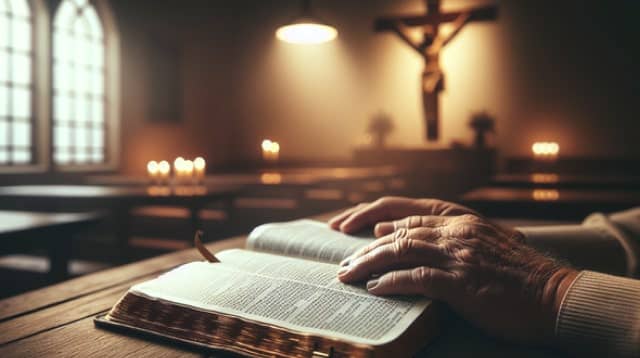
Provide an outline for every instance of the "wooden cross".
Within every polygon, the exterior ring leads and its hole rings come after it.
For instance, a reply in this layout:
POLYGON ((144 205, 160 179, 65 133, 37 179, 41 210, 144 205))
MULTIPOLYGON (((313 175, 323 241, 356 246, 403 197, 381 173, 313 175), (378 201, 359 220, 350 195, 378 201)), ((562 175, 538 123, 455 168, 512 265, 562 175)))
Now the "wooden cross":
POLYGON ((497 7, 492 5, 480 7, 454 12, 440 12, 440 0, 426 0, 427 13, 422 15, 406 16, 394 16, 378 18, 374 24, 374 31, 379 32, 390 31, 395 33, 406 43, 424 57, 425 65, 422 77, 422 88, 427 140, 434 141, 438 139, 439 126, 438 95, 444 88, 444 75, 439 64, 439 57, 441 49, 451 41, 468 22, 475 21, 482 21, 493 20, 497 18, 497 7), (439 34, 439 24, 452 22, 453 27, 452 31, 446 34, 439 34), (417 40, 412 36, 411 28, 420 27, 423 34, 421 39, 417 40))

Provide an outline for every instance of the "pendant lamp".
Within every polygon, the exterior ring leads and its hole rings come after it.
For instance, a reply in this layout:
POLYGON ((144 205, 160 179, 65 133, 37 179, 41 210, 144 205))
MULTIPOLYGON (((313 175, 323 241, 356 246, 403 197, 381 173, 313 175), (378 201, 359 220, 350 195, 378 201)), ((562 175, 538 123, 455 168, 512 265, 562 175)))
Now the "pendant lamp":
POLYGON ((289 43, 296 44, 318 44, 331 41, 337 37, 337 30, 332 26, 327 24, 311 14, 310 4, 310 0, 303 0, 302 14, 288 24, 277 29, 276 36, 279 40, 289 43))

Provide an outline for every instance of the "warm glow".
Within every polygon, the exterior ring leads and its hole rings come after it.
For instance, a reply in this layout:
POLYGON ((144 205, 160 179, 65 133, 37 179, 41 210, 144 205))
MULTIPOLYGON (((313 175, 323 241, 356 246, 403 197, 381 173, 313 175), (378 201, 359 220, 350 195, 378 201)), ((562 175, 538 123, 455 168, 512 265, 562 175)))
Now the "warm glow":
POLYGON ((260 179, 263 184, 280 184, 282 180, 282 177, 280 173, 274 172, 264 172, 266 173, 262 173, 260 179))
POLYGON ((201 157, 198 157, 194 159, 193 164, 195 170, 198 171, 204 170, 206 166, 206 164, 205 160, 201 157))
POLYGON ((532 145, 532 151, 535 157, 544 157, 548 158, 553 157, 557 157, 559 153, 559 147, 558 143, 554 142, 537 142, 532 145))
POLYGON ((206 163, 203 157, 198 157, 194 159, 193 164, 195 175, 198 180, 202 180, 204 178, 205 174, 206 163))
POLYGON ((272 143, 272 141, 268 139, 264 139, 266 140, 263 140, 261 146, 263 151, 268 152, 266 151, 270 151, 272 143))
POLYGON ((170 167, 169 163, 165 160, 164 160, 158 163, 158 169, 161 176, 167 178, 170 172, 170 167))
POLYGON ((166 186, 155 185, 147 187, 147 191, 148 195, 153 196, 167 196, 171 195, 171 191, 170 187, 166 186))
POLYGON ((174 169, 176 173, 180 173, 182 170, 184 166, 184 163, 185 161, 183 157, 177 157, 174 161, 174 169))
POLYGON ((532 192, 532 198, 536 201, 554 201, 558 200, 560 195, 559 194, 558 190, 554 189, 534 189, 532 192))
POLYGON ((152 160, 147 163, 147 171, 149 175, 149 176, 154 177, 158 174, 159 168, 159 166, 157 162, 152 160))
POLYGON ((557 183, 558 181, 558 175, 553 173, 535 173, 531 174, 531 179, 533 183, 542 184, 548 184, 557 183))
POLYGON ((194 166, 194 165, 193 161, 189 160, 185 160, 182 165, 183 170, 186 176, 190 176, 193 174, 194 166))
POLYGON ((294 44, 318 44, 328 42, 336 38, 337 34, 337 31, 334 27, 318 23, 310 22, 301 22, 280 27, 276 32, 276 37, 282 41, 294 44))
POLYGON ((262 151, 262 155, 265 160, 277 161, 279 157, 280 146, 278 142, 272 141, 268 139, 264 139, 266 140, 263 140, 261 145, 262 151))

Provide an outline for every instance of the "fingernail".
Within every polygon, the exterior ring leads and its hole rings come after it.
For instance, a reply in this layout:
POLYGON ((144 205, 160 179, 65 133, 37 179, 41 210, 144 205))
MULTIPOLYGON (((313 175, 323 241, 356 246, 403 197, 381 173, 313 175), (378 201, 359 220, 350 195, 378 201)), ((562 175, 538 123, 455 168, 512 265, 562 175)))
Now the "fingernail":
POLYGON ((371 290, 375 288, 379 283, 379 279, 372 279, 367 282, 366 287, 367 290, 371 290))
POLYGON ((347 266, 351 263, 351 259, 352 258, 349 257, 345 258, 345 259, 341 261, 339 265, 343 267, 347 266))
POLYGON ((348 267, 343 267, 338 271, 338 275, 340 276, 346 273, 350 270, 350 267, 346 266, 348 267))

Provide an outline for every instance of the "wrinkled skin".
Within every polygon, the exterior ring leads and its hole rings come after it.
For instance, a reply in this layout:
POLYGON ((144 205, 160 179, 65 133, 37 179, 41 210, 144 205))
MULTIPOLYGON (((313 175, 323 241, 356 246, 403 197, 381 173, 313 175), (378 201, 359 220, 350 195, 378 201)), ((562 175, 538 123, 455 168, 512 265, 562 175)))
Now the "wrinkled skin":
POLYGON ((371 203, 362 203, 354 207, 349 209, 329 220, 329 224, 331 228, 347 233, 354 233, 364 228, 375 225, 375 230, 376 236, 382 236, 383 233, 388 233, 392 226, 390 221, 399 219, 414 215, 449 215, 478 214, 472 210, 460 205, 436 199, 416 199, 401 197, 384 197, 371 203))
POLYGON ((520 232, 498 226, 479 216, 471 210, 455 204, 430 199, 384 198, 373 203, 357 206, 334 218, 330 223, 333 228, 348 232, 353 232, 375 224, 375 232, 378 239, 342 262, 338 277, 343 283, 367 281, 367 290, 376 295, 418 294, 446 302, 451 308, 469 321, 492 335, 516 341, 532 343, 549 343, 553 340, 555 320, 563 294, 578 273, 574 270, 564 266, 527 246, 520 232))

